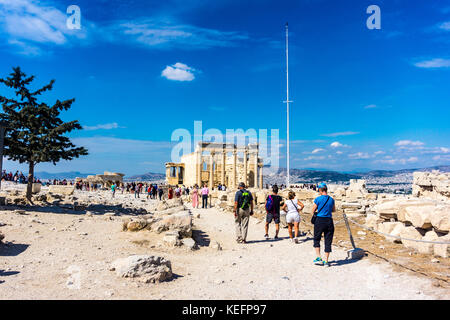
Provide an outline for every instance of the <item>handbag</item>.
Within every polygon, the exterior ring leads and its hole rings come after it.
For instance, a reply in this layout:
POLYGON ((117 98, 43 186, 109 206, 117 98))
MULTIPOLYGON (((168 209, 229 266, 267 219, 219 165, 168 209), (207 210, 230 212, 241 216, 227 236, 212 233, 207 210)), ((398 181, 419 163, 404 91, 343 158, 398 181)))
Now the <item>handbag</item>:
POLYGON ((317 214, 322 210, 327 203, 330 197, 329 195, 326 201, 320 210, 316 211, 313 215, 311 219, 311 223, 314 224, 315 224, 317 218, 317 214))

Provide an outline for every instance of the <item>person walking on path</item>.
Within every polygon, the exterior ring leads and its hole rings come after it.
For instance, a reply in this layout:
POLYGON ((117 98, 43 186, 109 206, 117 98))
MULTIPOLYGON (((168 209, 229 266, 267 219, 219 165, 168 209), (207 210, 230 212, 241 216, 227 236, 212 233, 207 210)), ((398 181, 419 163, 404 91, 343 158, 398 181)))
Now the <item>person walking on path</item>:
POLYGON ((140 188, 140 186, 138 185, 136 185, 134 191, 134 196, 135 198, 139 198, 140 188))
POLYGON ((253 199, 251 192, 245 189, 245 185, 242 181, 239 185, 239 190, 235 193, 234 213, 235 217, 236 237, 236 241, 239 243, 246 243, 246 240, 248 228, 249 218, 253 213, 254 206, 253 199))
POLYGON ((152 188, 152 198, 156 200, 157 198, 158 187, 157 184, 154 184, 152 188))
POLYGON ((169 186, 168 193, 168 199, 172 199, 173 197, 173 190, 171 186, 169 186))
POLYGON ((314 246, 316 253, 316 258, 313 262, 316 264, 323 264, 323 266, 329 267, 329 255, 332 250, 331 247, 334 234, 334 225, 332 217, 332 212, 335 212, 335 202, 333 198, 327 194, 327 185, 321 182, 318 186, 320 196, 315 199, 312 211, 313 215, 314 231, 314 246), (325 260, 322 260, 320 250, 320 243, 322 235, 324 233, 325 251, 325 260))
POLYGON ((159 199, 161 202, 162 198, 164 191, 162 187, 160 187, 159 189, 158 187, 158 191, 159 199))
POLYGON ((269 238, 269 225, 273 220, 275 224, 276 233, 275 234, 274 239, 278 239, 280 219, 280 205, 282 201, 282 197, 278 195, 278 188, 275 184, 272 189, 272 194, 267 197, 265 204, 266 211, 267 211, 265 227, 265 234, 264 236, 267 241, 269 238))
POLYGON ((287 212, 286 217, 286 222, 288 225, 288 229, 289 235, 291 242, 298 243, 299 229, 300 217, 300 212, 304 207, 303 203, 298 200, 295 196, 295 194, 292 190, 288 194, 288 200, 283 204, 282 210, 287 212), (293 237, 292 229, 294 226, 295 237, 293 237))
POLYGON ((205 183, 204 186, 201 191, 202 197, 202 208, 207 208, 208 202, 209 189, 205 183))
POLYGON ((192 207, 194 208, 198 208, 199 204, 198 186, 196 185, 195 185, 192 191, 192 207))
POLYGON ((114 198, 116 190, 116 186, 113 182, 112 186, 111 184, 112 198, 114 198))

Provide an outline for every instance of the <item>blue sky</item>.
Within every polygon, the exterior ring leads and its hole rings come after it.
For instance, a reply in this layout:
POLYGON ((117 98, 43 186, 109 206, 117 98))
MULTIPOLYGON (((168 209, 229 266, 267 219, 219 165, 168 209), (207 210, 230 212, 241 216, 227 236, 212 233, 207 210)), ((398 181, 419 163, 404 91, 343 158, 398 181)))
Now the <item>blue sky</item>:
MULTIPOLYGON (((285 141, 286 137, 285 90, 284 23, 288 20, 290 31, 290 77, 291 113, 291 168, 326 168, 336 170, 417 168, 450 163, 450 1, 368 1, 360 0, 234 1, 177 0, 159 1, 75 0, 66 1, 0 0, 0 77, 6 77, 18 64, 28 74, 36 75, 36 87, 55 78, 54 90, 44 97, 47 102, 76 97, 72 109, 63 115, 66 120, 78 119, 85 129, 71 135, 75 143, 89 148, 89 156, 56 165, 40 163, 35 170, 52 172, 73 171, 89 172, 118 171, 131 175, 149 171, 164 172, 164 162, 170 161, 172 131, 180 127, 193 132, 194 120, 202 121, 203 129, 279 129, 281 144, 280 166, 285 166, 285 141), (81 11, 81 30, 71 30, 66 27, 67 6, 77 4, 81 11), (369 30, 366 25, 368 5, 379 5, 381 12, 381 29, 369 30)), ((4 167, 9 170, 26 168, 5 160, 4 167)), ((0 86, 0 95, 11 94, 0 86)))

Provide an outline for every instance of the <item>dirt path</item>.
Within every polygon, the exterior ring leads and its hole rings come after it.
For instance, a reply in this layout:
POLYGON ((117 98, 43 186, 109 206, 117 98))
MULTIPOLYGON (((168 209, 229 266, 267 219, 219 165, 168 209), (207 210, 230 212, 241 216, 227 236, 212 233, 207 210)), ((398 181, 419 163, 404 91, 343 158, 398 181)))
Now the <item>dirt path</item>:
POLYGON ((192 214, 200 213, 200 218, 194 218, 195 229, 202 240, 200 249, 193 252, 183 248, 168 249, 160 244, 160 238, 146 231, 135 233, 121 231, 121 217, 92 216, 38 212, 29 212, 25 215, 3 210, 0 214, 0 222, 7 224, 0 228, 10 245, 0 245, 0 299, 450 299, 450 290, 433 287, 431 280, 401 272, 395 272, 387 262, 378 263, 365 259, 355 262, 345 261, 346 251, 337 248, 333 248, 331 268, 312 265, 314 255, 311 239, 298 244, 287 241, 287 229, 281 229, 281 241, 263 240, 263 223, 252 217, 249 228, 248 244, 240 245, 234 241, 234 224, 232 215, 223 213, 213 209, 195 209, 192 214), (119 278, 108 268, 113 260, 132 254, 151 254, 163 256, 171 260, 175 276, 172 281, 159 284, 143 284, 130 279, 119 278), (217 240, 223 248, 222 252, 211 247, 217 240), (71 274, 72 283, 67 284, 71 274))

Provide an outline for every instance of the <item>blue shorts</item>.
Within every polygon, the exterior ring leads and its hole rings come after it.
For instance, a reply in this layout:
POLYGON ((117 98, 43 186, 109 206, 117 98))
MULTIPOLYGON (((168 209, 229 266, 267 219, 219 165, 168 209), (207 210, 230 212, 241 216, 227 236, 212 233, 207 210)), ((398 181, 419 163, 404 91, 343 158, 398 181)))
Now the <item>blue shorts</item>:
POLYGON ((274 214, 270 212, 268 212, 266 218, 266 222, 271 224, 272 220, 276 223, 274 224, 279 224, 280 222, 280 214, 274 214))

